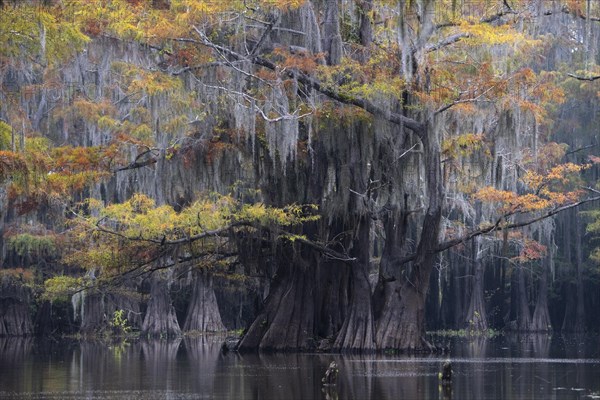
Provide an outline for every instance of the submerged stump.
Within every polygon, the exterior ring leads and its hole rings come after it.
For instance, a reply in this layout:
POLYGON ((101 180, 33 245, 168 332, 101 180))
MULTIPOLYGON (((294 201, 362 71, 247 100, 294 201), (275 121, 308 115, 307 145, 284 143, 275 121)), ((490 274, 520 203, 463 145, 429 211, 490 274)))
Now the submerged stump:
POLYGON ((327 369, 325 373, 325 375, 322 379, 323 384, 327 386, 333 386, 337 384, 337 380, 339 371, 337 363, 334 361, 332 361, 327 369))
POLYGON ((452 369, 451 362, 449 361, 445 361, 442 367, 441 378, 443 386, 444 385, 450 385, 452 380, 452 369))
POLYGON ((448 360, 443 363, 441 374, 440 372, 441 384, 441 388, 442 398, 445 400, 452 400, 452 367, 451 362, 448 360))

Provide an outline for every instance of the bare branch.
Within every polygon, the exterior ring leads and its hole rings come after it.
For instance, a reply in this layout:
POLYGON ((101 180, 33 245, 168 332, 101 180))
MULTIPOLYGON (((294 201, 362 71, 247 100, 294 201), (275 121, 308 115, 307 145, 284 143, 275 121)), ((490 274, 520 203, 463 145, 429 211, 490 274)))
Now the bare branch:
POLYGON ((596 81, 594 80, 600 79, 600 75, 592 76, 583 76, 577 75, 570 73, 567 74, 567 75, 578 80, 587 81, 596 81))
POLYGON ((464 38, 472 36, 466 32, 455 34, 447 37, 439 42, 435 44, 431 44, 425 47, 424 51, 428 53, 430 52, 438 50, 444 47, 455 43, 459 41, 464 38))
POLYGON ((600 196, 595 196, 551 210, 539 216, 524 221, 503 225, 504 216, 498 220, 495 224, 473 231, 462 237, 454 239, 441 243, 435 250, 436 253, 446 250, 457 245, 465 242, 475 237, 495 231, 498 231, 514 229, 530 225, 555 215, 559 213, 579 206, 591 202, 600 200, 600 196))
POLYGON ((565 156, 568 155, 572 154, 585 150, 599 146, 598 145, 598 143, 594 143, 596 144, 592 144, 588 145, 572 150, 565 153, 565 156))
POLYGON ((488 100, 482 100, 481 98, 487 93, 497 86, 493 85, 478 95, 472 98, 466 99, 459 99, 442 107, 435 111, 436 115, 441 113, 445 111, 458 104, 465 103, 471 103, 485 101, 490 101, 488 100))
POLYGON ((155 164, 157 161, 157 155, 151 154, 158 149, 148 149, 137 156, 134 161, 126 166, 118 168, 111 172, 118 172, 127 170, 136 169, 155 164), (153 155, 143 161, 139 161, 140 159, 149 154, 153 155))
MULTIPOLYGON (((561 12, 565 14, 568 14, 575 17, 579 17, 580 19, 592 21, 596 22, 600 22, 600 17, 595 17, 589 16, 589 17, 585 15, 580 13, 576 13, 572 11, 571 11, 566 5, 562 7, 561 12)), ((548 10, 543 13, 544 16, 549 16, 554 14, 554 11, 552 11, 548 10)))
POLYGON ((352 262, 356 260, 356 258, 348 256, 347 254, 341 253, 331 249, 320 243, 303 238, 295 238, 294 240, 299 242, 318 251, 322 253, 326 256, 330 258, 346 262, 352 262))
POLYGON ((273 14, 269 15, 269 20, 265 30, 256 44, 250 53, 250 56, 254 56, 254 55, 258 54, 259 51, 262 45, 273 29, 275 24, 279 21, 279 16, 275 17, 273 14))
MULTIPOLYGON (((531 225, 562 212, 579 206, 591 202, 600 200, 600 196, 596 196, 553 209, 542 215, 523 221, 504 225, 502 224, 506 216, 499 218, 494 224, 472 231, 461 237, 440 243, 433 251, 433 253, 439 253, 466 242, 476 237, 496 231, 509 230, 531 225)), ((417 253, 399 258, 393 261, 399 265, 402 265, 415 260, 417 256, 417 253)), ((593 189, 592 191, 598 192, 593 189)))

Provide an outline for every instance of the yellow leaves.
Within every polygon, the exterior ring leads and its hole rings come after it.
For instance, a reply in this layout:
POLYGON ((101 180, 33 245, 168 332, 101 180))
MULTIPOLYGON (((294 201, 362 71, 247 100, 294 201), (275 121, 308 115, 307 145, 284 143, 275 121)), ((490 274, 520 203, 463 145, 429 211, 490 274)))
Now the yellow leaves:
POLYGON ((63 275, 59 275, 48 279, 44 282, 43 300, 55 301, 58 300, 66 301, 78 290, 80 290, 84 283, 83 278, 63 275))
POLYGON ((11 126, 10 126, 3 121, 0 121, 0 151, 7 151, 12 149, 12 139, 13 135, 11 126))
POLYGON ((115 115, 116 111, 115 107, 107 100, 103 100, 95 102, 81 98, 77 98, 73 103, 73 110, 76 114, 84 119, 89 122, 97 122, 100 118, 115 115))
POLYGON ((378 100, 392 102, 401 100, 403 92, 406 88, 406 83, 397 72, 399 67, 398 62, 393 55, 380 49, 374 49, 371 57, 365 65, 351 58, 343 58, 340 64, 334 66, 318 65, 317 72, 321 83, 332 88, 342 95, 351 98, 365 98, 373 101, 378 100))
POLYGON ((518 195, 517 193, 510 191, 500 190, 493 187, 485 187, 476 192, 473 197, 477 200, 498 205, 498 210, 499 214, 512 214, 516 212, 528 212, 541 210, 549 206, 549 202, 548 201, 532 194, 518 195))
POLYGON ((64 61, 83 49, 84 45, 89 39, 79 31, 74 24, 62 18, 57 18, 54 14, 59 14, 60 7, 41 7, 37 5, 18 4, 17 6, 3 7, 0 13, 0 56, 5 56, 11 58, 21 58, 21 60, 30 63, 32 59, 44 66, 54 66, 64 61))
POLYGON ((103 168, 103 148, 98 146, 80 147, 65 146, 52 149, 52 156, 53 162, 52 169, 56 172, 60 171, 73 172, 77 172, 89 170, 99 170, 103 168))
POLYGON ((305 3, 306 3, 306 0, 261 0, 263 1, 259 1, 259 3, 264 3, 269 6, 273 6, 281 10, 286 10, 299 8, 301 6, 305 3))
POLYGON ((239 221, 244 221, 255 222, 266 226, 270 225, 291 226, 314 220, 319 218, 311 213, 316 210, 316 206, 310 205, 289 205, 283 208, 268 207, 262 203, 251 204, 243 205, 239 212, 235 214, 235 219, 239 221))
POLYGON ((182 89, 182 84, 181 80, 163 73, 155 71, 149 71, 135 65, 123 62, 115 62, 112 66, 113 71, 120 76, 128 94, 131 95, 139 93, 146 93, 149 95, 155 95, 163 93, 167 93, 182 89))
POLYGON ((19 257, 36 257, 43 258, 56 256, 57 250, 55 236, 46 233, 42 234, 34 234, 25 232, 7 236, 7 249, 10 251, 14 251, 19 257))
POLYGON ((6 268, 0 269, 0 280, 9 279, 27 283, 33 283, 35 276, 32 269, 27 269, 19 267, 17 268, 6 268))
POLYGON ((63 261, 71 265, 78 265, 87 268, 101 268, 105 274, 122 273, 131 268, 165 254, 166 246, 171 246, 175 243, 185 247, 185 252, 190 255, 195 252, 210 253, 219 248, 225 249, 230 239, 228 229, 247 229, 251 231, 262 226, 289 226, 317 219, 316 207, 311 205, 292 205, 282 208, 271 207, 262 203, 248 204, 241 204, 230 196, 215 194, 203 196, 179 211, 168 205, 157 206, 154 201, 146 195, 137 193, 123 203, 104 206, 101 202, 89 200, 80 207, 90 213, 70 220, 71 227, 68 231, 72 245, 63 261))
POLYGON ((484 135, 482 134, 467 133, 461 135, 455 136, 445 140, 442 143, 442 153, 447 157, 466 156, 476 151, 481 149, 484 141, 484 135))
POLYGON ((588 168, 584 165, 580 165, 572 163, 565 163, 551 168, 546 177, 547 181, 552 181, 551 180, 563 183, 567 183, 569 179, 569 175, 580 172, 586 168, 588 168))
POLYGON ((507 44, 516 44, 527 41, 524 35, 512 28, 509 24, 495 25, 487 23, 475 22, 464 20, 459 25, 461 31, 469 35, 466 40, 479 44, 484 44, 488 46, 507 44))

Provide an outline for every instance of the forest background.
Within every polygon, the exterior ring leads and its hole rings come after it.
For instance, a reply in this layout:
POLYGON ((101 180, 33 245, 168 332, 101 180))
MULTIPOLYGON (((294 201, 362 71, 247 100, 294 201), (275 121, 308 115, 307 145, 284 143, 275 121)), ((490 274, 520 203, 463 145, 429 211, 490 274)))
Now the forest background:
POLYGON ((0 6, 0 335, 123 333, 132 329, 146 336, 176 336, 182 333, 244 329, 239 349, 298 350, 433 350, 425 330, 462 329, 472 334, 503 330, 534 332, 598 330, 600 298, 599 193, 600 1, 323 0, 219 1, 184 0, 0 1, 0 6))

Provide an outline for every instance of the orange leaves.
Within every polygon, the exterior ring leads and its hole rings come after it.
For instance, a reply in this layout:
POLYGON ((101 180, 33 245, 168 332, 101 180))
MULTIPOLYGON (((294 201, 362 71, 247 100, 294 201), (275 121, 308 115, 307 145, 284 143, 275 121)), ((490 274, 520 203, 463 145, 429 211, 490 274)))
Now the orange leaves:
POLYGON ((581 195, 581 190, 572 187, 571 183, 579 178, 579 173, 587 167, 586 165, 579 165, 571 163, 566 163, 552 167, 546 174, 541 174, 531 171, 527 171, 521 180, 527 191, 526 193, 520 194, 510 191, 499 190, 493 187, 486 187, 480 190, 474 195, 475 199, 488 203, 492 203, 498 206, 497 212, 501 215, 510 215, 516 213, 526 213, 547 210, 577 201, 581 195))
POLYGON ((28 172, 28 167, 25 159, 22 154, 9 151, 0 151, 0 185, 6 180, 17 174, 20 175, 26 175, 28 172))
POLYGON ((568 185, 572 180, 577 178, 578 173, 587 168, 587 166, 570 163, 565 163, 553 167, 543 173, 539 173, 531 171, 527 171, 521 180, 530 188, 533 190, 539 191, 544 189, 549 190, 559 190, 561 191, 568 190, 568 185))
POLYGON ((92 169, 99 169, 103 168, 102 147, 76 147, 66 146, 53 149, 53 160, 54 158, 53 170, 58 171, 79 172, 92 169))
POLYGON ((587 168, 585 165, 579 165, 571 163, 565 163, 551 168, 546 177, 547 181, 557 181, 563 183, 567 183, 571 174, 577 173, 587 168))
POLYGON ((509 191, 500 190, 490 186, 480 189, 474 196, 475 199, 485 202, 499 203, 509 205, 516 204, 518 195, 515 192, 509 191))
POLYGON ((280 57, 284 60, 280 64, 283 69, 295 69, 308 74, 315 72, 316 68, 323 56, 321 53, 317 54, 311 54, 307 52, 297 51, 292 52, 282 47, 276 47, 273 52, 273 56, 280 57))
POLYGON ((547 252, 547 247, 538 242, 534 240, 529 239, 525 239, 518 256, 512 258, 512 260, 517 262, 524 263, 540 259, 546 256, 547 252))

